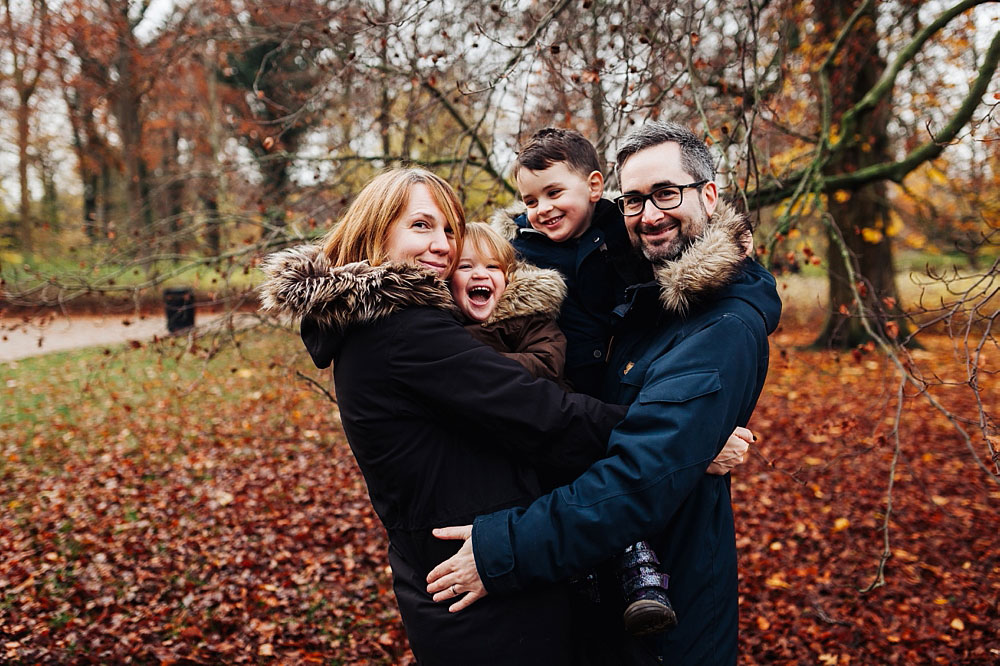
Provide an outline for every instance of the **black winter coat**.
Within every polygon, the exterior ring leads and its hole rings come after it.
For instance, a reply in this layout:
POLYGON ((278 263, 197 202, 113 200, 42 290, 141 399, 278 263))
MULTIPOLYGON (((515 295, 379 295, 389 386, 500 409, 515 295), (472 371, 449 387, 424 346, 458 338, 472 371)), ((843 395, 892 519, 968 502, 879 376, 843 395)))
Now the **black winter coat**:
POLYGON ((455 318, 446 285, 421 269, 398 265, 368 266, 365 262, 332 269, 313 247, 290 249, 269 258, 263 269, 271 276, 263 290, 264 308, 302 316, 302 337, 318 368, 332 363, 341 418, 349 442, 366 481, 372 502, 387 531, 394 589, 413 652, 421 664, 570 664, 569 608, 565 588, 551 585, 523 595, 484 598, 461 613, 450 614, 447 603, 435 604, 425 590, 428 571, 455 552, 462 542, 436 540, 429 531, 434 527, 469 524, 476 516, 503 508, 526 505, 541 492, 532 464, 557 465, 578 471, 603 454, 608 434, 625 411, 582 395, 567 394, 550 381, 533 379, 520 365, 472 339, 455 318))

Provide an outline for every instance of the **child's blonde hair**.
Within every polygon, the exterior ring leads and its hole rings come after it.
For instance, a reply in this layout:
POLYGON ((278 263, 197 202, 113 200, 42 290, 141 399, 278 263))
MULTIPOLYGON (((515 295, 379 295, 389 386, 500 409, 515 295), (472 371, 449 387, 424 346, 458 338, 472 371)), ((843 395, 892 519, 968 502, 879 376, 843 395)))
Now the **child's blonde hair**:
POLYGON ((335 267, 366 260, 373 266, 386 262, 390 227, 399 217, 408 205, 410 191, 413 185, 422 184, 427 186, 434 201, 440 209, 451 228, 456 250, 452 265, 462 251, 466 222, 463 208, 451 186, 438 176, 422 168, 405 167, 388 170, 373 178, 360 192, 331 231, 327 233, 322 242, 323 252, 335 267))
POLYGON ((465 249, 473 248, 481 254, 496 261, 500 266, 508 280, 518 264, 514 248, 504 237, 485 222, 468 222, 465 227, 465 249))

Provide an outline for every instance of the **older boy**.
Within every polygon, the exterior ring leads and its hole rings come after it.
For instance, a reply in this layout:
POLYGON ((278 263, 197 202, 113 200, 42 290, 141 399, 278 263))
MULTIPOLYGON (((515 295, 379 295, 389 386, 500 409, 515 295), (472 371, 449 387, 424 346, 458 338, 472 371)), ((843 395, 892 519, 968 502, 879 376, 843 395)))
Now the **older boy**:
POLYGON ((611 313, 624 299, 626 287, 653 278, 648 265, 636 259, 620 212, 614 203, 603 198, 604 181, 599 158, 592 144, 577 131, 547 127, 536 132, 522 149, 515 164, 513 174, 528 212, 512 217, 508 211, 493 219, 524 259, 536 266, 557 269, 566 278, 568 293, 557 322, 568 339, 566 376, 575 391, 599 396, 603 385, 607 348, 611 333, 611 313))

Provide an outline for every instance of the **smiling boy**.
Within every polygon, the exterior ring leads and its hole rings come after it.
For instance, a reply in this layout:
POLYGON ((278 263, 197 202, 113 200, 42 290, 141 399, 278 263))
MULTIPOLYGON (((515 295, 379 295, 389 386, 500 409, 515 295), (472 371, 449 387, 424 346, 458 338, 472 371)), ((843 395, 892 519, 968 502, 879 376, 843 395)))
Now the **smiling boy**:
POLYGON ((626 286, 651 279, 648 267, 636 260, 620 212, 614 203, 603 198, 604 179, 599 158, 592 144, 577 131, 547 127, 535 133, 523 147, 514 166, 513 175, 527 212, 512 218, 504 214, 495 218, 522 258, 534 265, 558 270, 566 280, 568 293, 557 322, 567 337, 566 377, 576 391, 598 396, 602 388, 608 342, 611 336, 611 312, 623 300, 626 286))

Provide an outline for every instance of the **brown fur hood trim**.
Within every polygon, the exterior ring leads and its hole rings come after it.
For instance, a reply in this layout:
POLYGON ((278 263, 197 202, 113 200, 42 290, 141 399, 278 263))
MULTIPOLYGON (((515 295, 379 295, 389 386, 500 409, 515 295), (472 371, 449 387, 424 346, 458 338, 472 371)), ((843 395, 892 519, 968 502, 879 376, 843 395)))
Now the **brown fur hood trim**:
POLYGON ((310 317, 322 325, 343 330, 346 326, 374 322, 408 306, 429 306, 452 310, 454 306, 449 289, 443 281, 428 271, 403 264, 389 263, 373 267, 364 261, 334 268, 316 245, 302 245, 271 254, 260 265, 267 278, 260 288, 261 309, 266 312, 289 315, 296 318, 310 317))
POLYGON ((558 271, 538 268, 527 263, 520 263, 512 273, 505 290, 488 320, 482 324, 485 326, 516 317, 544 314, 556 318, 568 291, 564 279, 558 271))
POLYGON ((744 255, 740 239, 744 232, 750 229, 749 222, 728 203, 720 199, 703 235, 699 238, 676 259, 654 266, 655 279, 660 286, 660 301, 665 310, 685 314, 694 302, 732 282, 740 270, 744 255))
POLYGON ((503 237, 509 241, 514 240, 517 236, 518 225, 515 223, 515 219, 522 214, 526 213, 527 209, 523 202, 519 201, 515 202, 503 208, 496 209, 490 216, 488 220, 488 224, 503 237))

